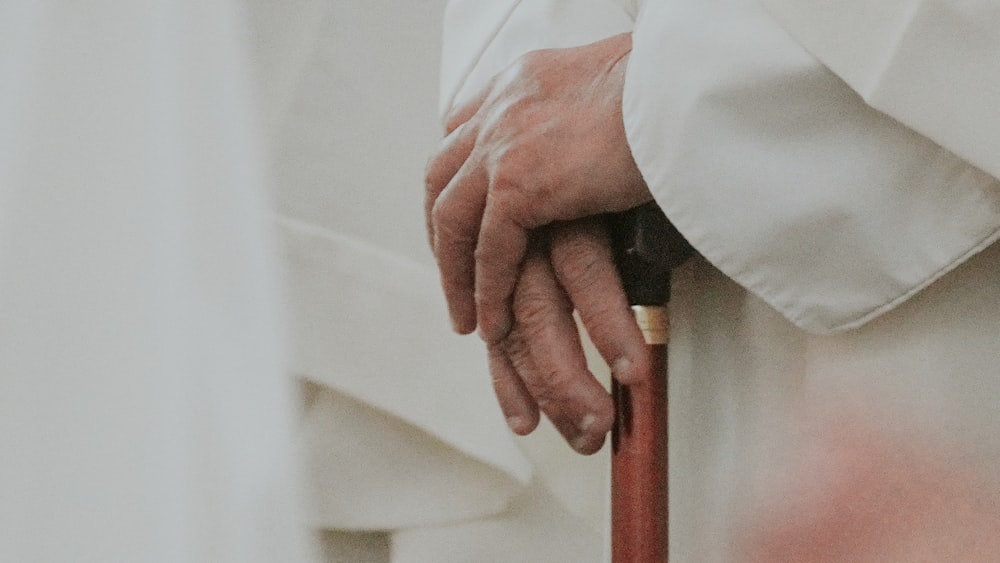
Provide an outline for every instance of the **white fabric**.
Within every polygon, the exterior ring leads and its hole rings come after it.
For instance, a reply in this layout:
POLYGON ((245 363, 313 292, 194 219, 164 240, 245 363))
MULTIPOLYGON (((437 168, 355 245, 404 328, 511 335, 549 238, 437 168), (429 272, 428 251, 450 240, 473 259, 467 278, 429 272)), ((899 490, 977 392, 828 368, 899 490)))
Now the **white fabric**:
MULTIPOLYGON (((970 473, 987 484, 972 494, 995 507, 1000 464, 999 421, 996 398, 1000 392, 997 357, 1000 329, 1000 250, 994 245, 894 310, 853 331, 831 336, 813 336, 800 330, 703 261, 695 261, 677 273, 674 286, 670 378, 670 443, 671 557, 681 561, 737 561, 746 536, 759 527, 805 517, 815 505, 779 513, 779 507, 807 487, 831 486, 820 471, 795 472, 819 448, 831 447, 822 437, 858 427, 896 448, 916 448, 928 456, 909 460, 911 464, 943 467, 942 475, 970 473)), ((854 485, 851 465, 834 467, 834 492, 854 485)), ((855 464, 893 463, 878 456, 891 452, 875 450, 855 464)), ((816 503, 834 508, 845 499, 833 493, 816 503)), ((913 558, 875 560, 909 561, 913 558)))
POLYGON ((995 30, 1000 17, 1000 5, 990 0, 884 0, 877 3, 861 0, 832 3, 813 0, 761 0, 770 12, 807 49, 854 88, 868 103, 937 142, 996 177, 1000 177, 1000 154, 994 149, 1000 142, 1000 113, 992 110, 1000 88, 1000 65, 996 65, 996 55, 1000 50, 1000 37, 995 30), (963 92, 964 104, 953 104, 955 91, 963 92))
POLYGON ((0 561, 308 562, 319 557, 363 563, 438 551, 441 537, 461 537, 464 548, 447 550, 458 561, 471 561, 485 546, 516 540, 527 552, 562 540, 530 531, 520 518, 575 521, 570 528, 596 530, 580 513, 603 488, 584 495, 532 468, 574 455, 550 433, 533 447, 546 453, 527 457, 511 438, 493 398, 479 343, 451 336, 422 230, 422 164, 435 145, 440 5, 251 0, 245 3, 176 1, 129 3, 13 2, 0 7, 0 418, 4 462, 0 466, 0 561), (406 527, 406 550, 389 550, 386 536, 344 530, 394 531, 406 527), (302 447, 308 470, 308 505, 301 506, 297 457, 302 447), (324 552, 314 554, 308 534, 324 528, 324 552), (301 406, 289 372, 307 381, 301 406), (516 512, 512 526, 483 524, 516 512), (528 490, 547 501, 523 505, 528 490))
POLYGON ((757 3, 743 0, 648 2, 636 28, 624 102, 626 129, 637 161, 655 196, 678 229, 717 267, 775 307, 797 325, 813 332, 830 332, 857 326, 892 308, 1000 237, 1000 183, 946 150, 869 107, 787 35, 757 3))
MULTIPOLYGON (((436 106, 443 2, 251 1, 255 66, 274 156, 274 195, 283 269, 288 286, 292 339, 291 370, 308 384, 301 438, 309 470, 309 524, 315 528, 337 531, 324 536, 328 554, 354 552, 378 562, 387 561, 385 550, 363 549, 373 536, 343 533, 347 530, 384 532, 392 544, 391 561, 479 561, 485 547, 516 543, 523 553, 558 553, 563 537, 535 533, 525 522, 574 522, 566 530, 585 530, 599 557, 599 529, 605 486, 579 489, 572 484, 602 478, 608 458, 599 455, 566 468, 564 460, 578 457, 549 429, 527 442, 517 443, 507 428, 492 393, 484 350, 478 339, 452 335, 423 225, 423 167, 440 140, 436 106), (547 501, 523 503, 527 492, 547 501)), ((545 562, 583 563, 579 550, 545 562)))
MULTIPOLYGON (((754 0, 643 2, 637 13, 623 106, 632 151, 656 198, 701 254, 678 271, 674 282, 670 352, 671 560, 717 562, 741 561, 754 535, 775 530, 767 524, 802 519, 844 500, 836 494, 788 513, 782 503, 800 500, 801 486, 844 492, 857 484, 850 463, 892 463, 889 452, 805 475, 797 471, 826 454, 830 434, 855 432, 922 453, 913 464, 945 467, 944 474, 971 474, 986 485, 972 495, 995 504, 1000 423, 996 410, 1000 381, 996 358, 1000 332, 1000 249, 994 244, 1000 224, 1000 190, 997 180, 954 155, 964 149, 915 122, 893 120, 869 105, 798 43, 754 0)), ((595 39, 632 28, 630 21, 608 26, 608 13, 633 13, 611 0, 598 9, 589 2, 521 0, 503 14, 474 12, 474 1, 452 1, 447 24, 455 29, 490 29, 485 36, 446 31, 445 53, 483 53, 477 69, 444 73, 442 99, 461 103, 519 54, 538 47, 574 44, 588 28, 595 39), (576 10, 601 14, 571 35, 546 15, 576 10)), ((936 69, 955 63, 951 91, 933 88, 936 106, 926 109, 937 123, 951 123, 947 133, 976 141, 994 117, 988 94, 973 90, 979 78, 955 52, 934 61, 936 69), (964 129, 965 117, 988 115, 984 128, 964 129)), ((832 30, 820 50, 805 27, 784 23, 825 60, 848 60, 850 51, 835 49, 832 30)), ((878 20, 879 8, 856 1, 826 11, 849 11, 836 21, 878 20)), ((1000 28, 993 17, 975 24, 978 45, 993 45, 1000 28)), ((937 20, 935 37, 961 38, 953 19, 937 20)), ((910 52, 926 52, 918 34, 910 52)), ((982 8, 981 1, 950 4, 982 8)), ((986 141, 976 155, 997 145, 986 141)), ((943 10, 944 2, 923 2, 943 10)))
POLYGON ((399 531, 393 538, 393 563, 466 563, 472 561, 479 563, 514 563, 518 562, 545 563, 551 562, 582 563, 600 561, 602 550, 602 537, 580 517, 562 510, 560 501, 542 486, 537 485, 524 491, 505 513, 493 517, 451 526, 425 527, 399 531))
POLYGON ((322 529, 374 530, 409 528, 477 519, 483 515, 502 512, 510 500, 522 487, 506 473, 488 466, 470 456, 462 455, 451 446, 365 403, 320 388, 316 390, 305 419, 304 430, 313 478, 311 496, 315 508, 314 523, 322 529))
POLYGON ((298 505, 293 390, 284 372, 283 338, 260 138, 249 75, 241 7, 231 2, 7 2, 0 5, 0 430, 0 561, 307 562, 310 553, 298 505))

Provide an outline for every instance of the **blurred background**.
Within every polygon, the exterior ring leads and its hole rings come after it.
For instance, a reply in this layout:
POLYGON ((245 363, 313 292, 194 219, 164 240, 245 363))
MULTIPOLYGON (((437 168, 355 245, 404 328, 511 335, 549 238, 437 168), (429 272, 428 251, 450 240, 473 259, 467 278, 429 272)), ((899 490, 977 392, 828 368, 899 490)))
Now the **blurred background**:
POLYGON ((141 0, 129 3, 13 2, 0 6, 0 426, 0 449, 0 561, 343 561, 348 562, 597 561, 602 553, 607 456, 576 457, 548 425, 527 440, 511 437, 493 400, 484 351, 476 338, 451 335, 423 225, 423 166, 441 137, 437 98, 443 1, 258 0, 215 2, 141 0))

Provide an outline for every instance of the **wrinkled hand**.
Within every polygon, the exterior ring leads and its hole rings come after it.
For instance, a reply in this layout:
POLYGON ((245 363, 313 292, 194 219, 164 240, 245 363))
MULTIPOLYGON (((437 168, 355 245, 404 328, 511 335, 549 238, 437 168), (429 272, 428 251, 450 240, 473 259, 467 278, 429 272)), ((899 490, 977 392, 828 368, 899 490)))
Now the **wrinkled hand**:
POLYGON ((628 209, 652 199, 627 146, 621 112, 621 96, 631 37, 625 34, 577 48, 537 51, 527 54, 495 79, 476 99, 455 110, 447 120, 448 137, 428 165, 426 184, 426 213, 429 234, 454 328, 462 334, 478 328, 487 345, 499 343, 513 327, 512 297, 532 230, 556 222, 628 209))
POLYGON ((514 325, 507 335, 489 346, 490 366, 495 392, 511 429, 518 434, 529 434, 538 424, 541 409, 574 449, 589 455, 599 450, 614 420, 613 403, 608 393, 588 369, 573 314, 575 308, 594 345, 611 367, 614 378, 626 384, 648 370, 649 357, 641 335, 633 318, 616 271, 607 234, 599 220, 586 219, 549 228, 548 250, 542 237, 534 237, 514 293, 513 305, 514 325))

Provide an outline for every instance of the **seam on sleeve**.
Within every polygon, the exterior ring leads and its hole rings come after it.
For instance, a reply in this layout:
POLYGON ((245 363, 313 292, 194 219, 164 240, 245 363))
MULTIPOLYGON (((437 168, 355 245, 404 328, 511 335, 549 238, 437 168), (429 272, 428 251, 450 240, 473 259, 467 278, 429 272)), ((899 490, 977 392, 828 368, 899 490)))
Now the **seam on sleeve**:
MULTIPOLYGON (((882 314, 891 310, 912 297, 945 275, 954 270, 985 249, 1000 240, 1000 228, 996 228, 988 233, 976 244, 968 250, 932 273, 903 293, 882 304, 875 307, 848 321, 828 328, 824 327, 810 328, 809 331, 819 334, 831 334, 843 332, 859 327, 882 314)), ((803 328, 816 324, 805 320, 798 320, 802 317, 796 317, 794 323, 803 328)))

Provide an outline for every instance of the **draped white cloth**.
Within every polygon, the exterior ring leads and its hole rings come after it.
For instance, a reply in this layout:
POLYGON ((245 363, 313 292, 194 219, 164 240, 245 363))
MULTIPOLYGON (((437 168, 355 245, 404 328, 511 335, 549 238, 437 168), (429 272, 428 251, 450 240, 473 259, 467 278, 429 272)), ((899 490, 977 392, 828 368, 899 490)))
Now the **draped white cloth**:
MULTIPOLYGON (((1000 235, 1000 183, 996 178, 996 49, 1000 36, 996 9, 990 2, 798 2, 743 0, 644 2, 585 0, 512 0, 483 7, 473 0, 453 0, 448 8, 441 111, 475 94, 490 76, 530 49, 583 44, 623 30, 634 32, 622 110, 632 152, 658 203, 701 254, 676 273, 673 295, 670 398, 671 558, 676 561, 809 560, 809 554, 767 549, 796 549, 814 539, 847 549, 904 549, 915 526, 889 527, 901 514, 850 526, 886 506, 946 522, 968 499, 997 507, 1000 371, 1000 251, 993 243, 1000 235), (935 477, 903 478, 917 467, 935 477)), ((881 561, 907 561, 932 555, 882 551, 881 561)), ((946 553, 963 545, 959 536, 944 536, 936 546, 946 553)), ((995 529, 998 510, 980 520, 995 529)))
POLYGON ((577 465, 551 485, 543 468, 571 450, 544 438, 519 446, 512 439, 494 402, 482 352, 475 340, 451 337, 424 236, 421 213, 423 163, 437 142, 436 99, 441 3, 293 1, 201 2, 174 0, 129 2, 10 2, 0 7, 0 416, 4 461, 0 466, 0 561, 261 561, 462 561, 516 560, 581 561, 601 550, 597 524, 580 515, 600 511, 603 487, 578 495, 572 484, 604 470, 601 458, 577 465), (324 550, 314 550, 308 535, 326 529, 324 550), (558 547, 570 538, 585 538, 569 550, 558 547))
POLYGON ((847 83, 872 106, 884 112, 945 147, 995 177, 1000 177, 1000 157, 994 149, 1000 129, 1000 115, 991 110, 1000 80, 1000 70, 993 57, 1000 45, 995 25, 1000 16, 1000 6, 988 0, 888 0, 877 4, 858 0, 833 4, 815 1, 761 0, 763 4, 800 43, 847 83), (962 92, 962 103, 955 107, 955 91, 962 92))
POLYGON ((400 563, 492 561, 534 561, 578 563, 601 558, 606 456, 580 459, 548 428, 532 440, 515 443, 494 400, 483 348, 477 339, 452 335, 423 224, 423 169, 441 134, 436 108, 443 2, 351 2, 254 0, 251 4, 254 54, 274 164, 273 178, 276 218, 289 297, 292 347, 291 371, 308 384, 302 436, 309 470, 309 523, 313 528, 340 531, 326 538, 329 552, 345 552, 352 541, 361 546, 373 537, 343 532, 380 532, 391 547, 351 553, 351 563, 388 560, 400 563))
POLYGON ((0 450, 0 560, 31 562, 238 562, 309 561, 311 551, 299 510, 293 390, 285 373, 284 336, 260 130, 252 94, 241 6, 227 1, 7 2, 0 6, 0 450))

